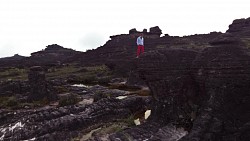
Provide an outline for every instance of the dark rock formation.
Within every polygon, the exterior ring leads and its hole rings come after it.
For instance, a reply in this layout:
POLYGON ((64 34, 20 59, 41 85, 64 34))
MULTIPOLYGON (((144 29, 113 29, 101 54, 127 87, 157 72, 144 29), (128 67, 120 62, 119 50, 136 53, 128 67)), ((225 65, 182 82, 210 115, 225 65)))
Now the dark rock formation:
POLYGON ((31 90, 30 92, 29 99, 31 101, 37 100, 41 100, 45 98, 48 100, 54 100, 56 99, 56 95, 51 93, 49 87, 49 86, 45 78, 45 73, 43 68, 39 66, 33 66, 35 67, 31 67, 29 73, 28 77, 31 90))
MULTIPOLYGON (((128 76, 130 71, 133 70, 134 66, 130 64, 133 63, 136 56, 136 52, 137 48, 136 43, 136 39, 141 32, 140 32, 135 29, 131 29, 128 34, 124 34, 113 36, 111 36, 111 40, 107 41, 106 44, 94 50, 91 50, 81 54, 75 56, 68 60, 68 62, 76 62, 82 65, 106 64, 121 74, 128 76)), ((176 48, 191 49, 199 51, 208 46, 209 46, 209 42, 218 36, 222 34, 222 33, 213 32, 209 34, 197 35, 188 36, 182 37, 178 37, 166 36, 160 37, 161 30, 158 26, 150 28, 150 32, 144 33, 145 43, 145 52, 147 52, 155 50, 159 50, 169 48, 176 48)))
MULTIPOLYGON (((186 128, 190 133, 182 139, 182 141, 191 140, 202 140, 225 141, 229 140, 244 141, 249 139, 249 116, 250 107, 249 103, 250 85, 250 57, 242 43, 236 38, 229 35, 225 35, 211 42, 213 46, 205 49, 200 53, 192 51, 176 49, 169 50, 155 51, 145 54, 140 60, 139 67, 142 77, 148 85, 154 97, 154 106, 151 119, 153 121, 160 122, 162 126, 165 124, 166 128, 168 123, 174 123, 178 126, 186 128)), ((126 132, 133 138, 136 137, 130 132, 126 132)), ((155 136, 164 136, 164 134, 155 134, 155 136)))
POLYGON ((55 66, 60 65, 65 61, 70 58, 80 53, 82 53, 81 52, 71 49, 65 48, 56 44, 51 44, 53 45, 48 45, 45 49, 40 51, 31 53, 31 56, 29 57, 25 57, 18 55, 17 54, 12 57, 0 58, 0 68, 3 67, 29 67, 38 65, 41 66, 55 66))
POLYGON ((26 82, 18 81, 2 81, 4 82, 0 82, 0 96, 12 96, 16 94, 25 94, 30 90, 29 87, 26 82))
POLYGON ((230 33, 241 36, 250 36, 250 18, 246 18, 248 19, 238 19, 234 20, 232 24, 230 25, 229 26, 229 30, 228 28, 227 32, 230 33))
POLYGON ((129 34, 133 34, 139 32, 134 28, 130 30, 129 29, 129 34))
POLYGON ((159 36, 163 33, 162 32, 161 29, 157 26, 153 27, 151 27, 149 33, 155 34, 159 36))
MULTIPOLYGON (((103 99, 95 103, 90 105, 84 106, 77 105, 57 108, 43 109, 35 111, 23 112, 18 113, 18 116, 9 119, 5 122, 10 124, 3 126, 1 126, 0 130, 3 136, 0 134, 3 140, 30 140, 34 139, 43 141, 44 140, 52 141, 57 140, 70 140, 75 137, 78 137, 83 131, 88 132, 88 129, 93 126, 99 126, 109 122, 112 122, 118 119, 123 119, 127 118, 132 114, 139 110, 144 108, 150 100, 145 97, 131 97, 123 100, 113 99, 103 99), (13 127, 13 130, 9 129, 13 127)), ((5 116, 11 115, 11 113, 7 114, 5 116)))
POLYGON ((15 54, 14 56, 10 57, 0 58, 0 60, 9 60, 7 61, 16 60, 20 60, 25 58, 25 56, 20 56, 22 55, 15 54))
POLYGON ((53 45, 48 45, 44 50, 32 53, 31 52, 31 56, 26 60, 26 65, 29 66, 33 66, 37 65, 42 66, 53 66, 60 65, 66 60, 71 57, 76 55, 80 53, 81 52, 76 51, 72 49, 65 48, 61 46, 56 44, 51 44, 53 45))
POLYGON ((224 46, 227 45, 231 45, 240 46, 238 45, 243 44, 240 39, 240 38, 235 37, 234 35, 229 33, 225 33, 225 34, 219 36, 215 39, 210 42, 208 42, 212 45, 216 46, 220 45, 218 46, 222 45, 224 46))
POLYGON ((0 67, 24 67, 24 61, 27 57, 16 54, 15 55, 10 57, 0 58, 0 67))
POLYGON ((201 89, 204 90, 204 99, 200 114, 194 122, 193 127, 189 135, 182 139, 185 140, 221 140, 225 141, 230 140, 242 141, 249 140, 250 128, 246 126, 249 122, 250 110, 250 106, 249 102, 250 86, 250 57, 247 53, 246 49, 240 42, 236 42, 235 38, 226 36, 227 38, 225 41, 225 37, 220 38, 212 43, 216 46, 209 48, 205 49, 196 59, 193 63, 193 67, 198 70, 194 73, 195 79, 201 89), (244 131, 241 129, 244 128, 244 131))
POLYGON ((142 77, 146 82, 153 94, 154 99, 156 100, 155 104, 156 104, 152 114, 155 118, 160 118, 156 120, 164 120, 169 121, 174 120, 178 120, 180 115, 186 117, 189 115, 185 115, 189 109, 188 103, 189 97, 192 97, 192 95, 195 95, 196 89, 192 86, 193 80, 191 73, 191 65, 197 54, 197 52, 193 51, 186 50, 180 49, 168 49, 166 50, 161 50, 148 53, 142 58, 138 64, 140 73, 142 77))

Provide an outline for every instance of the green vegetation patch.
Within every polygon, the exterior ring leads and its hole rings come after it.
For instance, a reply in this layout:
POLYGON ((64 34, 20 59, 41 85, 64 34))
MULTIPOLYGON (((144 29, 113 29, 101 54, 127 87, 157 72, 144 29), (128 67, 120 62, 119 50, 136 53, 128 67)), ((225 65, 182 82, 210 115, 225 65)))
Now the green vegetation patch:
POLYGON ((27 80, 28 76, 27 74, 27 70, 26 69, 12 68, 5 68, 7 69, 2 69, 2 71, 0 73, 0 79, 5 80, 11 80, 9 79, 14 80, 27 80))
POLYGON ((72 105, 76 104, 81 100, 77 94, 70 94, 65 96, 64 96, 59 99, 59 106, 58 104, 59 107, 64 106, 72 105))
POLYGON ((68 65, 70 66, 65 66, 58 68, 52 68, 48 69, 48 72, 46 73, 46 77, 50 79, 51 78, 65 78, 70 76, 70 75, 75 73, 82 69, 82 67, 72 66, 74 65, 68 65))
POLYGON ((112 77, 112 73, 105 65, 86 67, 82 67, 71 65, 67 65, 69 66, 64 66, 60 68, 51 68, 49 69, 47 74, 46 75, 48 79, 60 78, 64 78, 68 80, 69 83, 73 83, 92 84, 108 84, 110 81, 112 77))
POLYGON ((0 97, 0 107, 3 108, 10 108, 10 109, 19 107, 20 106, 18 100, 17 102, 17 98, 13 96, 9 96, 11 97, 0 97))

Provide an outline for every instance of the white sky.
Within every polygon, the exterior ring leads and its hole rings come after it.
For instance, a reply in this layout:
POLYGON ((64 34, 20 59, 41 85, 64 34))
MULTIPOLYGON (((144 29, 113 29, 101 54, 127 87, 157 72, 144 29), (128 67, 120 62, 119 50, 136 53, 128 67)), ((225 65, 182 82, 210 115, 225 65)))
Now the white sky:
POLYGON ((48 44, 58 44, 62 46, 80 51, 86 51, 86 49, 91 49, 99 47, 109 40, 109 36, 120 34, 127 34, 131 28, 135 28, 140 31, 145 28, 149 30, 150 27, 159 26, 164 34, 180 36, 186 35, 208 33, 214 31, 218 31, 225 32, 234 19, 245 18, 250 17, 250 7, 249 0, 0 0, 0 57, 12 56, 17 53, 21 55, 29 56, 30 53, 44 49, 48 44))

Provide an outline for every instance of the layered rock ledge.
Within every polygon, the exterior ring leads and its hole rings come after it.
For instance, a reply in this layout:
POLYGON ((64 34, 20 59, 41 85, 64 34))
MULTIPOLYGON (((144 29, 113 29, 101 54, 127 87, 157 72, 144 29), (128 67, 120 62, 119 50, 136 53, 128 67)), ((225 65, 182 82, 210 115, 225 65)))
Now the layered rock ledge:
MULTIPOLYGON (((250 127, 249 129, 250 106, 249 102, 250 94, 250 56, 245 45, 237 38, 229 34, 225 34, 211 42, 211 47, 206 48, 200 52, 180 49, 170 49, 154 51, 145 54, 138 62, 138 67, 140 74, 147 84, 152 92, 154 99, 154 105, 151 120, 168 126, 169 123, 174 123, 176 127, 184 127, 189 133, 180 141, 196 140, 198 141, 203 140, 224 141, 233 140, 240 141, 249 139, 250 127)), ((166 136, 160 140, 168 140, 166 136)), ((153 135, 148 139, 154 139, 153 135)))

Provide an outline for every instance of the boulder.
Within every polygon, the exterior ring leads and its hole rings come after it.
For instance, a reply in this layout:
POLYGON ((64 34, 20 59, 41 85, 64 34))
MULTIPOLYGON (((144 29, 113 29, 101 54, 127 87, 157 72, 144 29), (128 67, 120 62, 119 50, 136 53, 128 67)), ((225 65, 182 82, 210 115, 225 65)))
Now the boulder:
POLYGON ((149 33, 156 34, 160 36, 162 34, 162 30, 157 26, 153 27, 151 27, 149 33))

